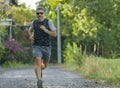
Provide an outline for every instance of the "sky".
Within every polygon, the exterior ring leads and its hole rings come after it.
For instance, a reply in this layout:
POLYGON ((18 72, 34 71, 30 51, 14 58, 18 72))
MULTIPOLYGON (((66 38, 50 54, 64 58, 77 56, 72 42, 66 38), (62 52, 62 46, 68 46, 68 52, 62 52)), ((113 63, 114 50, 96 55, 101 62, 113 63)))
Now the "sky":
POLYGON ((35 3, 41 0, 18 0, 18 3, 25 3, 27 7, 31 8, 29 9, 34 9, 35 11, 36 7, 35 3))

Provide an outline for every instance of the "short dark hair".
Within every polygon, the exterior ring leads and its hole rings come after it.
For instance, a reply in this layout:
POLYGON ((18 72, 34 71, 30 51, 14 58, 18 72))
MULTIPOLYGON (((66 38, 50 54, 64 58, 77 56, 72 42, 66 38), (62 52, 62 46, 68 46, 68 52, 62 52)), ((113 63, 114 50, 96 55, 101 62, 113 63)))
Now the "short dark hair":
POLYGON ((37 7, 36 12, 37 10, 41 10, 45 11, 46 10, 42 7, 37 7))

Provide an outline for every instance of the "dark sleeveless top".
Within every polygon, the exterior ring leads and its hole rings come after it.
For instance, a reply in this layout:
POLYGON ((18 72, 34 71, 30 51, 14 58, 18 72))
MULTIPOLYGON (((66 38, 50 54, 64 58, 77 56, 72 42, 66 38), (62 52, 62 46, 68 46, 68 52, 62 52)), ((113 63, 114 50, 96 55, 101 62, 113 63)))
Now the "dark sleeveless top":
POLYGON ((45 20, 41 22, 38 20, 34 20, 33 22, 34 36, 34 40, 33 45, 42 46, 50 46, 50 42, 49 35, 42 30, 40 28, 41 25, 44 25, 48 31, 49 29, 50 31, 48 23, 48 19, 43 19, 45 20))

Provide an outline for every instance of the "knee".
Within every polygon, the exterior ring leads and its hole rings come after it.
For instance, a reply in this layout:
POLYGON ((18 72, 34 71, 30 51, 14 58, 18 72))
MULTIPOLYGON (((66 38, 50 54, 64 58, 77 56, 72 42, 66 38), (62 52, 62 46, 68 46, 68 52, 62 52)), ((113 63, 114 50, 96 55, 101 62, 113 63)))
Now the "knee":
POLYGON ((35 57, 35 65, 41 65, 41 58, 39 57, 35 57))

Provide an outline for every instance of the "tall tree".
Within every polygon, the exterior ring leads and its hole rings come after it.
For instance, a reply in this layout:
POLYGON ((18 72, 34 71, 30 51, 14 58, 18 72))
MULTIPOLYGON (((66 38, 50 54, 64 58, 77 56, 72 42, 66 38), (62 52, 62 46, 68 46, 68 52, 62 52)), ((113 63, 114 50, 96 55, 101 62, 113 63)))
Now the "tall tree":
POLYGON ((92 53, 93 51, 98 53, 103 56, 111 56, 115 53, 117 57, 120 52, 120 31, 119 27, 120 22, 119 17, 120 19, 120 1, 118 0, 96 0, 45 0, 46 5, 50 6, 49 7, 49 16, 50 16, 56 20, 56 16, 55 9, 57 5, 59 5, 61 14, 60 13, 61 21, 61 29, 62 35, 66 36, 67 37, 65 41, 66 43, 69 42, 75 42, 79 45, 85 46, 84 47, 86 51, 87 49, 87 52, 92 53), (95 48, 96 46, 96 50, 95 48))

